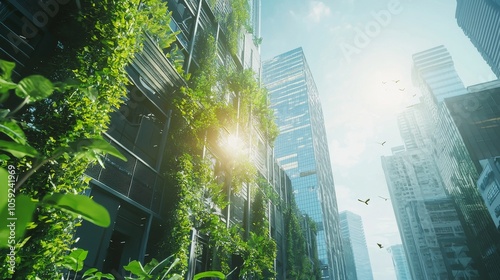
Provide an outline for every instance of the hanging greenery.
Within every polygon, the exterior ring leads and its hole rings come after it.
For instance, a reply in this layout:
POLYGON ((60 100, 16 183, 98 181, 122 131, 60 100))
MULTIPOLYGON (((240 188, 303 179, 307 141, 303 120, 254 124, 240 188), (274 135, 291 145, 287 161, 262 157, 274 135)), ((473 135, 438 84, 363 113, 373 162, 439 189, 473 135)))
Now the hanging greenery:
MULTIPOLYGON (((176 225, 168 231, 167 235, 176 237, 162 245, 169 252, 177 252, 189 247, 190 241, 187 237, 193 227, 210 237, 210 247, 215 253, 212 265, 214 269, 218 269, 229 274, 231 257, 236 254, 245 260, 239 275, 253 276, 260 278, 264 275, 272 275, 274 260, 276 252, 276 245, 270 237, 265 223, 256 223, 247 241, 243 239, 243 229, 236 227, 227 228, 221 217, 220 211, 225 208, 228 200, 224 191, 225 184, 217 182, 215 171, 210 167, 210 162, 205 162, 201 155, 205 146, 217 145, 222 130, 234 131, 239 126, 239 137, 249 139, 251 118, 258 122, 258 127, 267 135, 270 143, 276 138, 277 130, 272 113, 268 106, 266 93, 259 85, 252 70, 229 69, 217 64, 216 45, 215 38, 207 31, 198 35, 196 50, 197 66, 189 82, 189 87, 183 88, 184 96, 174 99, 177 111, 173 113, 183 121, 173 123, 170 136, 172 140, 169 154, 170 162, 166 165, 170 166, 169 185, 176 186, 175 201, 167 216, 171 217, 170 224, 176 225), (175 141, 175 139, 185 139, 185 141, 175 141)), ((225 175, 231 178, 229 185, 236 194, 244 183, 249 187, 255 184, 257 177, 256 169, 247 157, 227 159, 223 167, 225 175)), ((244 13, 245 1, 232 2, 232 12, 244 13)), ((238 22, 238 33, 229 33, 229 41, 237 43, 242 22, 246 22, 249 18, 238 22)), ((241 18, 241 14, 228 16, 233 20, 241 18)), ((260 219, 266 219, 265 212, 259 214, 260 219)), ((257 203, 263 204, 263 198, 259 197, 257 203)), ((185 250, 181 258, 188 259, 185 250)))
MULTIPOLYGON (((210 245, 215 253, 213 267, 229 274, 231 256, 238 255, 246 260, 240 274, 258 278, 272 276, 276 245, 269 235, 265 207, 268 196, 255 195, 253 208, 262 210, 253 213, 252 231, 245 241, 241 227, 227 227, 221 220, 220 211, 226 207, 228 198, 209 161, 202 156, 204 146, 217 141, 221 129, 231 127, 238 122, 243 136, 249 135, 249 122, 255 118, 271 143, 278 133, 267 103, 267 94, 258 84, 250 70, 233 69, 229 71, 217 65, 215 38, 207 33, 198 38, 197 60, 198 66, 182 95, 175 98, 169 150, 163 170, 175 200, 166 213, 169 226, 168 238, 161 247, 163 255, 175 253, 181 264, 175 267, 182 273, 186 270, 191 229, 196 228, 203 234, 210 236, 210 245), (236 96, 240 101, 239 120, 236 106, 226 101, 229 95, 236 96)), ((176 36, 168 30, 170 18, 165 1, 155 0, 143 1, 91 0, 84 3, 78 13, 67 6, 58 15, 60 24, 54 32, 61 37, 63 48, 56 48, 52 56, 35 63, 34 70, 54 80, 64 81, 73 86, 68 89, 58 90, 48 98, 24 107, 16 113, 16 118, 22 123, 28 140, 42 156, 49 157, 58 147, 67 147, 79 139, 97 137, 107 130, 110 120, 109 114, 119 107, 127 93, 126 86, 129 82, 125 68, 141 48, 142 36, 146 31, 155 38, 161 48, 167 49, 176 36)), ((34 218, 34 226, 27 234, 31 237, 16 247, 16 274, 7 276, 6 266, 1 267, 0 278, 13 277, 17 279, 61 279, 65 256, 73 244, 73 232, 80 222, 61 210, 40 208, 34 218)), ((83 157, 77 160, 67 154, 58 159, 49 161, 28 179, 21 191, 29 196, 40 199, 52 193, 79 193, 88 187, 89 178, 82 176, 93 159, 83 157)), ((229 50, 235 56, 242 29, 247 25, 249 17, 247 0, 232 1, 232 11, 226 19, 229 50)), ((233 166, 232 186, 236 192, 242 184, 255 185, 256 171, 248 162, 243 161, 233 166)), ((20 173, 29 170, 36 163, 30 158, 25 157, 13 161, 20 173)))
MULTIPOLYGON (((28 141, 42 156, 49 157, 57 147, 66 147, 78 139, 95 137, 106 131, 110 121, 109 114, 120 106, 122 97, 126 96, 126 86, 128 79, 124 67, 129 64, 135 53, 141 49, 141 42, 143 34, 146 30, 156 36, 157 40, 165 48, 173 39, 174 34, 166 31, 170 17, 164 1, 151 0, 140 6, 141 0, 115 1, 99 1, 95 0, 82 3, 81 10, 76 11, 73 5, 60 6, 57 20, 60 24, 55 28, 54 33, 59 35, 61 46, 54 49, 52 55, 34 63, 33 70, 53 80, 65 81, 75 86, 67 90, 58 90, 48 98, 24 107, 16 113, 16 117, 23 125, 28 141)), ((61 279, 62 259, 73 243, 73 232, 80 221, 59 210, 40 208, 34 218, 34 227, 28 233, 30 239, 16 247, 16 273, 8 277, 6 266, 2 263, 0 278, 12 277, 16 279, 61 279)), ((20 191, 35 198, 41 198, 50 193, 81 193, 88 185, 88 178, 83 177, 84 172, 92 161, 86 157, 75 161, 71 156, 64 155, 56 161, 52 160, 39 169, 24 184, 20 191)), ((23 158, 18 160, 12 159, 11 164, 15 165, 19 173, 24 173, 35 164, 30 158, 23 158)))

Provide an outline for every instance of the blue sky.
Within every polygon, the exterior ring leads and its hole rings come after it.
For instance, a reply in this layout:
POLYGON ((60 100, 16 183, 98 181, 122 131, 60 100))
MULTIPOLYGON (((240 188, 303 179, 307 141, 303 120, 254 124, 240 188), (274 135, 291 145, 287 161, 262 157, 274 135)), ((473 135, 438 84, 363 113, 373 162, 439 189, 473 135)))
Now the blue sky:
POLYGON ((363 220, 370 258, 375 279, 384 280, 396 279, 390 255, 387 251, 376 246, 377 242, 388 246, 399 243, 400 239, 390 201, 381 200, 378 196, 389 197, 380 158, 385 155, 390 155, 390 148, 402 144, 396 124, 396 115, 409 105, 418 102, 419 93, 413 86, 411 80, 411 54, 444 44, 453 57, 457 71, 466 86, 492 80, 494 76, 474 47, 458 26, 454 17, 456 4, 454 0, 262 0, 262 38, 261 53, 264 60, 297 47, 302 47, 320 93, 327 132, 339 210, 349 210, 360 215, 363 220), (369 206, 356 202, 358 198, 371 198, 373 202, 369 206), (384 147, 377 143, 387 141, 384 147), (396 85, 392 80, 401 80, 396 85))

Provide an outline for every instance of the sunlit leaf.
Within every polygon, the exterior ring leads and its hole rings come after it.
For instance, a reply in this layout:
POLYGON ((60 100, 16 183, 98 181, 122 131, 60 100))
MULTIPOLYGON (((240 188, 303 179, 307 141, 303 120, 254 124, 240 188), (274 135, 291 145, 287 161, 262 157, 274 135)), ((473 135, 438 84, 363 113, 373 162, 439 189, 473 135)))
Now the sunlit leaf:
POLYGON ((8 80, 3 79, 5 78, 0 78, 0 94, 6 95, 10 89, 15 89, 17 86, 18 85, 8 80))
POLYGON ((27 144, 20 144, 15 142, 9 141, 0 140, 0 150, 2 150, 8 152, 14 156, 18 158, 21 158, 26 156, 31 157, 35 157, 39 154, 38 153, 35 149, 27 144))
POLYGON ((196 280, 204 278, 214 278, 224 279, 226 278, 224 274, 218 271, 205 271, 207 272, 202 272, 195 275, 194 276, 193 280, 196 280))
POLYGON ((54 87, 51 81, 44 77, 40 75, 32 75, 22 79, 17 86, 15 93, 20 97, 24 98, 28 97, 28 103, 40 100, 46 98, 52 94, 54 90, 54 87))
POLYGON ((0 120, 0 133, 3 133, 10 137, 13 140, 18 143, 25 145, 26 143, 26 138, 24 132, 14 120, 0 120))
POLYGON ((2 195, 0 195, 0 209, 3 209, 4 207, 7 203, 8 196, 5 194, 8 194, 8 187, 9 189, 8 181, 8 171, 5 169, 0 167, 0 193, 1 191, 2 195))
POLYGON ((116 148, 106 141, 98 138, 92 139, 85 139, 79 140, 69 144, 69 145, 76 154, 88 151, 93 151, 94 153, 98 153, 109 154, 121 159, 127 162, 127 158, 119 152, 116 148))
POLYGON ((14 202, 11 202, 9 197, 8 203, 0 210, 0 217, 4 226, 0 227, 0 248, 12 246, 21 238, 23 237, 28 225, 31 223, 33 214, 37 206, 37 202, 33 200, 28 196, 23 194, 18 194, 14 202), (15 238, 9 238, 12 230, 15 232, 15 238))
POLYGON ((91 268, 87 270, 86 270, 82 276, 84 276, 82 277, 88 276, 98 271, 99 270, 95 268, 91 268))
POLYGON ((104 227, 108 227, 110 223, 110 217, 108 211, 101 205, 97 203, 88 197, 84 195, 66 194, 53 194, 43 197, 42 203, 46 204, 72 214, 81 216, 84 219, 99 226, 104 227))
POLYGON ((78 272, 82 270, 84 261, 88 255, 88 251, 87 251, 83 249, 79 248, 77 249, 72 251, 69 255, 65 256, 62 265, 67 268, 73 271, 78 272))
POLYGON ((178 274, 174 274, 173 276, 168 279, 169 280, 181 280, 185 278, 183 277, 182 276, 178 274))
POLYGON ((3 60, 0 59, 0 71, 1 69, 0 77, 7 80, 10 80, 12 72, 16 65, 14 62, 7 61, 3 60))
POLYGON ((105 274, 99 271, 95 272, 92 276, 88 275, 86 276, 89 276, 83 279, 87 280, 91 280, 94 279, 98 280, 103 279, 110 279, 114 280, 115 278, 112 274, 108 273, 105 274))
POLYGON ((149 274, 145 271, 142 265, 139 261, 134 260, 127 265, 123 267, 126 271, 128 271, 137 276, 142 277, 148 277, 145 279, 149 279, 151 278, 149 274))
POLYGON ((155 259, 153 260, 157 262, 153 262, 152 260, 149 264, 154 264, 154 266, 149 270, 149 266, 147 265, 145 266, 145 270, 149 271, 149 274, 151 274, 153 276, 158 275, 162 272, 164 268, 168 266, 171 261, 171 260, 173 257, 173 255, 172 255, 170 256, 158 263, 155 259))

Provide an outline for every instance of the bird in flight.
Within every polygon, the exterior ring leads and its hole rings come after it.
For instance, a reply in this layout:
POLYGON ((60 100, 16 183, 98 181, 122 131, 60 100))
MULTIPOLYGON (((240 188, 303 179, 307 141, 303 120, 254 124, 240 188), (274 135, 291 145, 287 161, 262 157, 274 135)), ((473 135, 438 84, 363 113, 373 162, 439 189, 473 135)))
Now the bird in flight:
POLYGON ((385 146, 383 145, 387 142, 385 141, 381 142, 376 142, 379 144, 383 146, 385 146))
POLYGON ((401 80, 393 80, 394 83, 397 83, 401 80))
POLYGON ((400 91, 404 91, 406 89, 404 88, 399 88, 400 91))
POLYGON ((385 200, 386 201, 389 199, 381 196, 379 196, 380 198, 385 200))
POLYGON ((370 200, 370 198, 369 198, 365 200, 358 199, 358 201, 363 203, 367 205, 368 205, 368 203, 370 200))
POLYGON ((377 244, 380 249, 382 249, 384 246, 382 244, 378 243, 377 244))

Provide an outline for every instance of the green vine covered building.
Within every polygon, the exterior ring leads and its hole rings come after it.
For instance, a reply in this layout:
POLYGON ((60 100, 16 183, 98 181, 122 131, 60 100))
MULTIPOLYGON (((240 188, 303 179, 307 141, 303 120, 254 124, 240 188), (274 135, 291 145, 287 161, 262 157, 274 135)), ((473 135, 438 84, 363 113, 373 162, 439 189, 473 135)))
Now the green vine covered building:
MULTIPOLYGON (((320 279, 315 241, 316 230, 311 219, 300 214, 295 203, 290 179, 275 161, 272 146, 278 133, 266 91, 260 86, 260 0, 92 0, 88 1, 58 0, 9 0, 0 2, 0 59, 17 63, 12 75, 14 81, 31 74, 40 74, 52 80, 72 85, 69 89, 56 90, 49 98, 24 107, 13 116, 23 126, 28 140, 40 153, 50 155, 56 150, 80 139, 102 137, 120 151, 127 162, 107 154, 94 163, 90 158, 61 157, 50 160, 30 176, 20 191, 36 199, 51 193, 84 193, 106 208, 112 223, 107 229, 69 216, 60 210, 38 209, 26 237, 16 245, 16 271, 12 273, 2 261, 0 279, 60 279, 68 276, 63 259, 74 247, 88 250, 83 269, 93 268, 121 279, 127 273, 124 267, 134 260, 144 263, 174 255, 181 260, 173 271, 191 280, 195 273, 212 270, 220 271, 230 279, 320 279)), ((27 172, 37 163, 35 159, 24 158, 11 161, 20 172, 27 172)), ((12 96, 0 104, 1 108, 14 108, 21 101, 12 96)))

